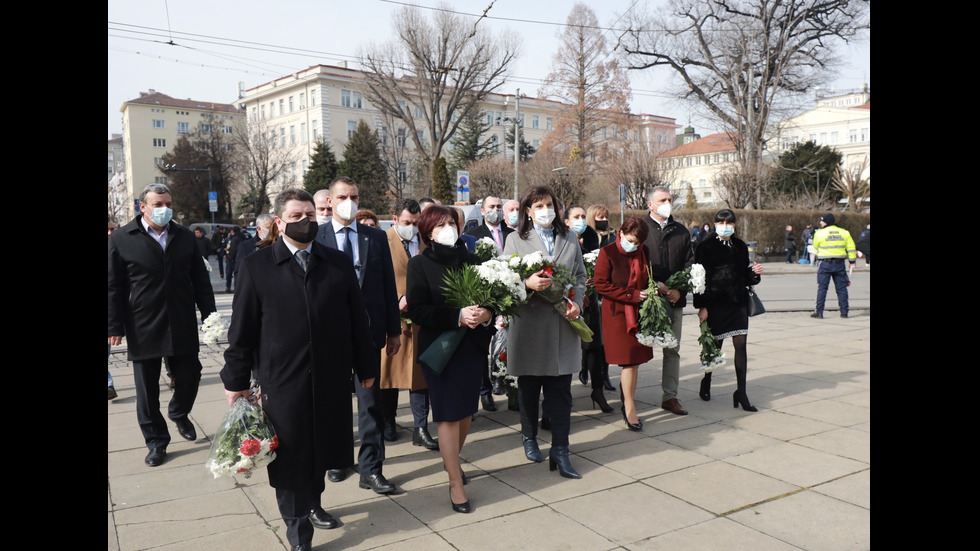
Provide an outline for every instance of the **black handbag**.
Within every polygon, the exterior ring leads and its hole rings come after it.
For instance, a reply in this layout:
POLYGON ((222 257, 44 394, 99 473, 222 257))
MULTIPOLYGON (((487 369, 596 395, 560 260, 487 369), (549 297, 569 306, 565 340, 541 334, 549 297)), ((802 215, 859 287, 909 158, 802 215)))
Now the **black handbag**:
POLYGON ((748 289, 749 298, 747 308, 749 317, 757 316, 766 312, 766 310, 761 300, 754 290, 754 287, 750 286, 748 289))

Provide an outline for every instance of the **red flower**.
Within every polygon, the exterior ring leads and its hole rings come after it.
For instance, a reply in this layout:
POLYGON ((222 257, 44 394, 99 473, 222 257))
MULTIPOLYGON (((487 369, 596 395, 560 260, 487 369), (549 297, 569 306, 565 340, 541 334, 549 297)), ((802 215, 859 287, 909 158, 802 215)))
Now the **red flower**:
POLYGON ((502 352, 501 352, 499 356, 501 361, 504 362, 508 361, 507 360, 507 355, 506 351, 502 352))
POLYGON ((240 447, 240 451, 243 455, 248 457, 256 455, 261 449, 261 442, 255 438, 251 438, 244 441, 240 447))
POLYGON ((547 265, 549 266, 544 267, 542 271, 543 272, 543 276, 549 278, 553 277, 554 269, 552 265, 547 265))
POLYGON ((238 470, 237 473, 243 473, 248 472, 249 469, 245 468, 242 468, 238 470))
POLYGON ((278 448, 279 444, 278 436, 276 434, 272 439, 270 443, 270 451, 273 451, 278 448))
POLYGON ((570 288, 572 289, 569 289, 569 299, 571 300, 575 300, 575 292, 574 288, 570 288))

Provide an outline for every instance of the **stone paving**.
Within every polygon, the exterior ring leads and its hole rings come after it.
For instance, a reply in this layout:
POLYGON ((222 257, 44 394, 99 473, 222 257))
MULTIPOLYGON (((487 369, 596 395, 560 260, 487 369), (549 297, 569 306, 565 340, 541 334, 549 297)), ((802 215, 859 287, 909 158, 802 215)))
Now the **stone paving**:
MULTIPOLYGON (((584 478, 572 481, 522 457, 518 412, 507 410, 505 397, 497 397, 498 412, 478 412, 462 454, 473 514, 451 512, 446 480, 438 453, 412 446, 407 392, 401 392, 398 412, 399 440, 387 445, 386 477, 399 487, 398 493, 385 497, 358 488, 356 475, 339 484, 327 483, 322 505, 343 523, 338 529, 314 532, 315 550, 654 550, 680 549, 687 551, 724 549, 844 551, 870 549, 870 309, 853 311, 847 320, 829 312, 825 320, 812 320, 807 312, 771 312, 750 321, 748 395, 760 411, 752 414, 729 406, 735 382, 731 365, 715 373, 710 402, 698 398, 697 320, 692 310, 684 319, 679 399, 691 414, 680 417, 660 409, 660 355, 640 368, 637 397, 643 432, 628 432, 618 410, 618 391, 605 393, 617 412, 604 414, 592 408, 588 388, 573 380, 572 463, 584 478)), ((187 443, 173 430, 166 463, 153 469, 142 463, 146 452, 136 421, 133 376, 123 348, 108 361, 120 397, 108 403, 108 550, 267 550, 290 549, 264 469, 250 477, 213 479, 203 466, 214 433, 227 408, 218 374, 223 346, 202 349, 203 379, 192 417, 200 439, 187 443)), ((543 453, 549 450, 549 432, 539 434, 543 453)), ((171 392, 161 378, 163 410, 171 392)), ((216 295, 225 310, 231 295, 216 295)), ((618 387, 618 367, 612 366, 612 381, 618 387)), ((731 343, 722 347, 731 356, 731 343)))

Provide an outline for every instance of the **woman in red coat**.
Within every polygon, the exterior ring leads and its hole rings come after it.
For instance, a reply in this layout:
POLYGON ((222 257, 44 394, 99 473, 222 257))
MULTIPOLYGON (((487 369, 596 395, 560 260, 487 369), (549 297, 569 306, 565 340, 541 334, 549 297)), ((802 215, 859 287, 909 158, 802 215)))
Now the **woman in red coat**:
POLYGON ((596 262, 595 275, 595 290, 603 297, 602 308, 603 338, 607 361, 611 364, 618 364, 622 367, 621 384, 622 413, 629 430, 642 431, 642 424, 637 415, 634 397, 637 381, 638 365, 651 360, 653 356, 652 348, 642 345, 635 337, 638 327, 640 305, 647 295, 643 290, 647 287, 648 281, 647 269, 648 259, 647 247, 643 244, 648 234, 647 224, 641 218, 631 217, 625 221, 615 242, 601 248, 596 262))

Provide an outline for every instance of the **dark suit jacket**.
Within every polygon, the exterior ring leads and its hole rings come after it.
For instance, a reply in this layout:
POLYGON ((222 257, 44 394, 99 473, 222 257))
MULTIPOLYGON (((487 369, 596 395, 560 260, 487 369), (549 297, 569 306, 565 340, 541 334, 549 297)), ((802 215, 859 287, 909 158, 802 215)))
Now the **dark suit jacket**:
POLYGON ((169 227, 166 251, 145 231, 138 217, 112 234, 108 243, 108 336, 126 336, 129 360, 140 360, 172 356, 197 355, 199 347, 197 319, 195 313, 195 304, 200 311, 202 320, 217 310, 209 277, 197 247, 194 234, 171 220, 169 227))
MULTIPOLYGON (((385 347, 387 335, 400 335, 401 325, 398 309, 398 296, 394 276, 393 264, 386 234, 381 230, 353 222, 356 226, 360 269, 359 282, 365 308, 368 316, 372 338, 378 349, 385 347)), ((332 223, 320 226, 315 241, 331 249, 343 250, 343 246, 338 246, 332 223)))
MULTIPOLYGON (((481 223, 481 224, 467 232, 466 235, 475 236, 478 240, 485 237, 493 239, 490 229, 487 227, 486 223, 481 223)), ((502 246, 506 244, 507 236, 515 231, 508 227, 505 223, 501 222, 500 227, 502 231, 502 246)))
POLYGON ((277 459, 268 467, 270 483, 275 488, 308 490, 321 483, 328 468, 342 468, 353 464, 353 445, 350 381, 354 372, 363 380, 379 375, 379 354, 370 340, 365 312, 352 266, 346 255, 314 243, 308 271, 304 273, 281 238, 273 245, 256 251, 243 259, 233 305, 233 313, 221 377, 226 390, 239 391, 248 388, 252 369, 257 364, 264 408, 280 439, 277 459))

